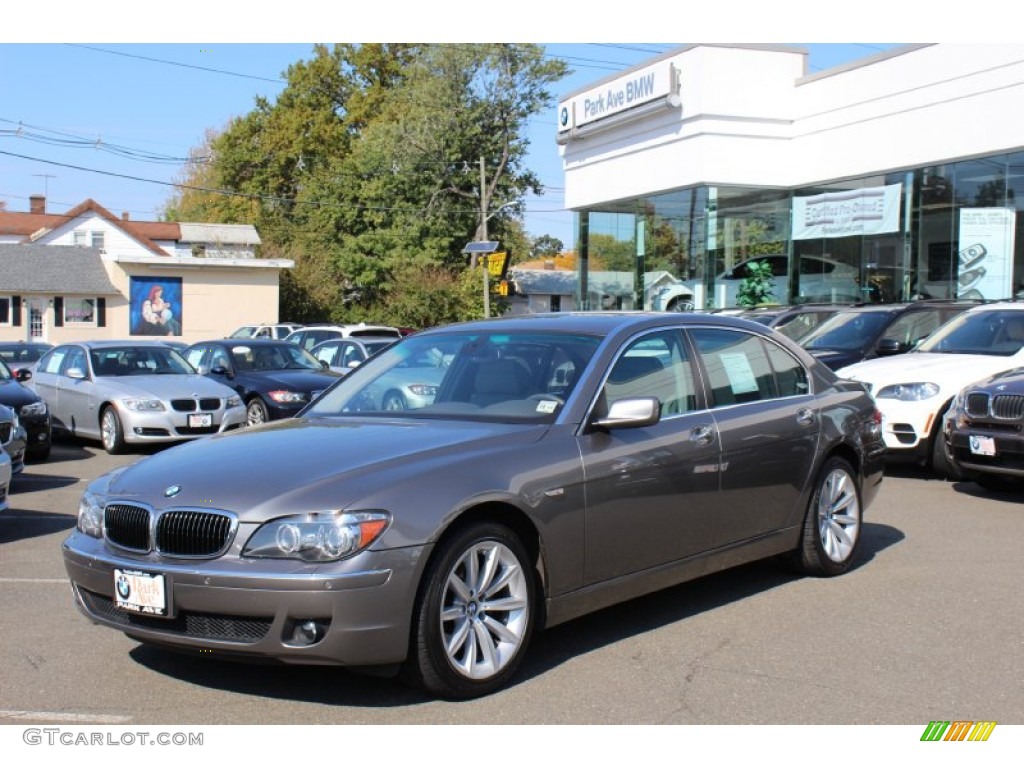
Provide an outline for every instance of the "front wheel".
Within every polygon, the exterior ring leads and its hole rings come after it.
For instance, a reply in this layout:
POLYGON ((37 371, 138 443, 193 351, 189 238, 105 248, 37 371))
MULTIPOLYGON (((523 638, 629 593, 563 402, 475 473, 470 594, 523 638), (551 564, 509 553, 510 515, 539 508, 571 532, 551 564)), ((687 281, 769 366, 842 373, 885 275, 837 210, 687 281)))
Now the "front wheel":
POLYGON ((111 455, 122 453, 125 447, 125 443, 122 425, 119 417, 116 411, 112 406, 108 406, 102 413, 101 418, 101 438, 104 449, 111 455))
POLYGON ((852 564, 859 542, 862 515, 860 490, 854 470, 846 460, 833 456, 824 465, 818 475, 815 490, 810 501, 804 523, 800 546, 796 553, 796 563, 799 569, 806 574, 820 576, 834 576, 846 572, 852 564))
POLYGON ((536 579, 526 549, 512 531, 497 523, 478 523, 465 528, 444 544, 426 574, 416 605, 410 654, 403 670, 403 676, 432 694, 451 699, 467 699, 488 694, 502 687, 512 676, 520 663, 532 633, 536 611, 535 599, 536 579))
POLYGON ((267 407, 259 397, 254 397, 247 405, 247 426, 253 426, 267 422, 269 418, 267 407))

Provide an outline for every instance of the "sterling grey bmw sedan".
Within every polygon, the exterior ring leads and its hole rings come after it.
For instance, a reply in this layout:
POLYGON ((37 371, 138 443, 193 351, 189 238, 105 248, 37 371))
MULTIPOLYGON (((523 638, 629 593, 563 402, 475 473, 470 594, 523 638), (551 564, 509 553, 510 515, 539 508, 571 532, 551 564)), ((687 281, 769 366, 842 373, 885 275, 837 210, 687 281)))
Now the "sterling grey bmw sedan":
POLYGON ((82 494, 76 529, 62 545, 76 603, 88 618, 142 642, 225 658, 340 665, 393 673, 441 698, 468 698, 488 694, 511 681, 534 632, 615 603, 740 563, 782 554, 804 573, 833 577, 856 562, 863 512, 880 489, 883 449, 876 406, 861 385, 842 381, 788 339, 755 322, 705 314, 566 313, 474 322, 420 332, 373 357, 308 405, 299 416, 170 448, 94 480, 82 494), (381 377, 417 376, 408 359, 437 358, 443 371, 432 397, 402 411, 389 410, 368 394, 381 377))

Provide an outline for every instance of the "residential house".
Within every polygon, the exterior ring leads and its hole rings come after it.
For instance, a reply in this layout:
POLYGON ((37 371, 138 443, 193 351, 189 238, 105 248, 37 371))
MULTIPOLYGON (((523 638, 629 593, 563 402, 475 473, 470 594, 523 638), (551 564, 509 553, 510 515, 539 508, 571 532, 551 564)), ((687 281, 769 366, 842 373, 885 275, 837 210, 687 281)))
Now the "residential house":
POLYGON ((252 225, 132 221, 126 212, 119 218, 90 198, 63 214, 48 213, 43 196, 32 196, 29 212, 0 211, 0 340, 39 340, 55 343, 81 339, 174 336, 185 342, 224 336, 240 325, 253 322, 278 322, 279 270, 293 268, 292 260, 258 258, 260 238, 252 225))

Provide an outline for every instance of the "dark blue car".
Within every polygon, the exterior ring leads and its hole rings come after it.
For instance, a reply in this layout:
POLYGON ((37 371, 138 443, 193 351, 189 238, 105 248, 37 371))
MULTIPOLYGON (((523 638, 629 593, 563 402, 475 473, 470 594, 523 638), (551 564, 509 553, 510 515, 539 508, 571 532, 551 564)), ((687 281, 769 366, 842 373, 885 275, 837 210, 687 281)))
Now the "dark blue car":
MULTIPOLYGON (((26 433, 27 444, 24 454, 26 458, 32 461, 43 461, 49 457, 51 446, 51 415, 45 402, 33 391, 24 386, 21 382, 31 378, 31 372, 26 370, 14 374, 2 360, 0 360, 0 404, 6 405, 14 411, 26 433)), ((19 471, 16 461, 15 472, 19 471)))
POLYGON ((252 425, 294 416, 314 398, 334 383, 341 375, 330 370, 321 362, 297 345, 282 341, 263 339, 219 339, 192 344, 182 355, 202 374, 234 389, 243 399, 247 412, 247 424, 252 425))

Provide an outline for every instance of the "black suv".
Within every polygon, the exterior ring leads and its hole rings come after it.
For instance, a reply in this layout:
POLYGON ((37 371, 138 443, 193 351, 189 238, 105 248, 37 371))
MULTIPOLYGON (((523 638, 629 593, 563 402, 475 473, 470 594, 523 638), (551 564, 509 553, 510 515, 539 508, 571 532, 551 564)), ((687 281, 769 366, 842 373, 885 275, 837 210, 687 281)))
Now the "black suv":
POLYGON ((1019 489, 1024 486, 1024 380, 1024 369, 1019 368, 999 373, 968 386, 955 397, 943 422, 943 432, 948 462, 952 468, 954 478, 970 478, 987 489, 996 490, 1019 489))
POLYGON ((930 300, 900 304, 877 304, 853 306, 839 311, 797 342, 832 370, 876 357, 900 354, 908 351, 947 321, 962 312, 983 302, 975 300, 930 300))

